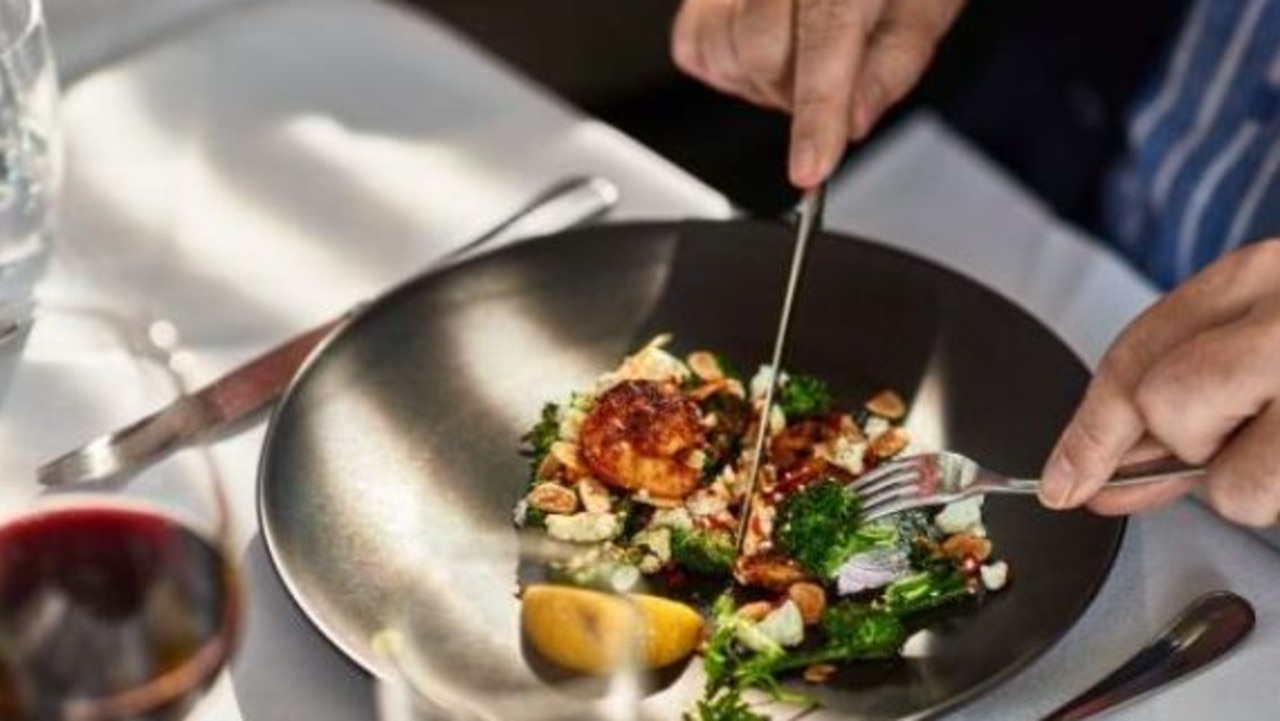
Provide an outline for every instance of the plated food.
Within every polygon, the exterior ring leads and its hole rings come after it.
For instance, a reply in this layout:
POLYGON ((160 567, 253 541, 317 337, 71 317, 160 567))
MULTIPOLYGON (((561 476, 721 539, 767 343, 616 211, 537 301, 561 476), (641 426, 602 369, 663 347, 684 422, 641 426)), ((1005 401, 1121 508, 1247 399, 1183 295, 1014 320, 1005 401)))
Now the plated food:
MULTIPOLYGON (((588 387, 546 407, 526 438, 531 478, 514 512, 517 525, 572 546, 575 551, 545 570, 551 583, 573 588, 557 590, 542 584, 526 591, 525 625, 533 644, 559 663, 578 671, 602 671, 608 666, 597 658, 585 663, 563 648, 561 635, 547 632, 548 607, 579 608, 593 587, 617 591, 642 590, 691 605, 706 617, 700 644, 708 688, 687 719, 762 719, 744 693, 757 690, 776 700, 805 701, 782 682, 792 677, 811 683, 826 682, 844 663, 897 656, 911 631, 936 610, 973 602, 1005 585, 1009 567, 995 558, 982 519, 980 497, 932 513, 914 512, 869 524, 858 523, 858 501, 844 486, 872 468, 910 451, 912 439, 902 425, 908 408, 892 389, 844 406, 821 378, 781 373, 774 406, 764 413, 767 367, 747 379, 728 360, 704 349, 676 356, 669 336, 658 336, 588 387), (768 438, 755 494, 748 499, 747 452, 763 425, 768 438), (749 514, 740 550, 736 533, 744 512, 749 514)), ((688 655, 673 652, 696 644, 657 644, 667 653, 647 656, 668 665, 688 655)), ((692 624, 674 624, 687 637, 692 624)))

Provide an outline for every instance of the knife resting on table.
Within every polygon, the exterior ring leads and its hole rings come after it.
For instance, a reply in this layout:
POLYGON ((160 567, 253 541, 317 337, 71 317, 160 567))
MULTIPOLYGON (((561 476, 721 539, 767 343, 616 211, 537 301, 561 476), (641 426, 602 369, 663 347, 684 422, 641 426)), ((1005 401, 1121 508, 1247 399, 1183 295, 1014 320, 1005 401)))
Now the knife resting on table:
MULTIPOLYGON (((42 485, 59 486, 81 482, 118 480, 141 471, 179 449, 197 440, 211 440, 233 432, 278 400, 307 359, 321 343, 368 305, 368 301, 358 304, 339 317, 301 333, 231 371, 202 388, 121 429, 99 437, 37 468, 37 478, 42 485)), ((578 177, 554 184, 488 231, 432 262, 422 273, 433 272, 464 259, 481 248, 521 238, 552 233, 590 222, 609 212, 618 202, 620 193, 614 183, 599 177, 578 177)))

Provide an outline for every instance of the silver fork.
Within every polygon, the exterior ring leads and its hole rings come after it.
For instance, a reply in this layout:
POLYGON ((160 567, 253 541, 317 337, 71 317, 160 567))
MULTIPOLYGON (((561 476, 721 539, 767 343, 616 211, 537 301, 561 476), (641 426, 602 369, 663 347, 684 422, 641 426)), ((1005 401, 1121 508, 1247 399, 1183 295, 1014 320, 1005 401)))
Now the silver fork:
MULTIPOLYGON (((1036 495, 1042 482, 1038 479, 1010 478, 983 467, 968 457, 950 451, 916 455, 888 463, 863 475, 847 487, 860 499, 860 522, 869 522, 908 510, 951 503, 980 494, 1036 495)), ((1104 488, 1114 488, 1139 485, 1172 479, 1204 475, 1204 467, 1193 466, 1172 458, 1163 459, 1127 465, 1117 470, 1104 488)))

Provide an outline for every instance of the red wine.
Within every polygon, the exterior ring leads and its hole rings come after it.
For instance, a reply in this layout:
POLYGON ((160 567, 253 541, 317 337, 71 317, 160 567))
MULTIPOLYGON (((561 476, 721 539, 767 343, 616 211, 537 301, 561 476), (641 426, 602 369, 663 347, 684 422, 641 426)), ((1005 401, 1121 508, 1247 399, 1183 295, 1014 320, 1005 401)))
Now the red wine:
POLYGON ((221 553, 205 539, 170 518, 139 510, 114 507, 71 507, 22 517, 0 528, 0 719, 59 718, 67 701, 113 699, 140 705, 128 713, 114 709, 102 718, 177 719, 212 680, 233 646, 239 601, 234 577, 221 553))

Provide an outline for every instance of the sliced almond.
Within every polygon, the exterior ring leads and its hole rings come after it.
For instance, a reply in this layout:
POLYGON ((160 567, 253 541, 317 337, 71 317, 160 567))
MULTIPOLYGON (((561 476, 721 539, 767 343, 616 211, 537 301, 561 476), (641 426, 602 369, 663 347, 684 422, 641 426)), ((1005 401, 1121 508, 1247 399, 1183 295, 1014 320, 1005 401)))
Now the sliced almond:
POLYGON ((695 401, 702 401, 709 397, 727 389, 729 383, 727 379, 722 378, 714 380, 709 380, 688 392, 688 396, 695 401))
POLYGON ((562 465, 571 471, 580 472, 585 470, 584 466, 579 454, 579 447, 577 444, 560 441, 553 443, 550 449, 550 454, 556 458, 562 465))
POLYGON ((585 511, 593 513, 608 513, 611 509, 611 497, 604 485, 595 479, 587 477, 578 481, 576 485, 578 496, 585 511))
POLYGON ((988 539, 969 533, 960 533, 947 538, 942 544, 941 548, 944 554, 956 560, 962 561, 969 558, 974 559, 979 562, 987 561, 992 552, 992 542, 988 539))
POLYGON ((872 439, 870 443, 870 450, 877 458, 884 459, 892 458, 906 449, 910 442, 910 436, 905 430, 898 428, 891 428, 872 439))
POLYGON ((542 483, 533 487, 526 497, 529 505, 542 511, 554 514, 572 514, 578 509, 578 496, 569 489, 554 483, 542 483))
POLYGON ((865 408, 872 413, 890 420, 899 420, 906 415, 906 405, 902 398, 895 392, 891 390, 883 390, 865 403, 865 408))
POLYGON ((755 601, 744 605, 738 609, 737 615, 749 621, 758 622, 764 619, 773 609, 773 604, 766 601, 755 601))
POLYGON ((559 459, 552 453, 547 453, 540 462, 536 472, 536 478, 539 480, 554 480, 563 466, 559 459))
POLYGON ((805 625, 813 625, 819 622, 826 607, 826 592, 821 586, 808 582, 793 583, 787 590, 787 595, 796 605, 799 609, 805 625))
POLYGON ((695 351, 687 356, 686 363, 697 376, 707 381, 724 380, 724 373, 715 355, 706 351, 695 351))
POLYGON ((842 414, 839 419, 838 435, 849 439, 854 442, 866 440, 861 429, 851 415, 846 414, 842 414))
POLYGON ((818 684, 825 683, 834 673, 837 669, 836 665, 825 663, 820 663, 807 666, 802 675, 805 681, 812 684, 818 684))

